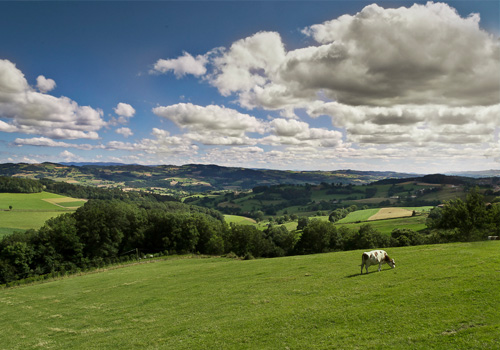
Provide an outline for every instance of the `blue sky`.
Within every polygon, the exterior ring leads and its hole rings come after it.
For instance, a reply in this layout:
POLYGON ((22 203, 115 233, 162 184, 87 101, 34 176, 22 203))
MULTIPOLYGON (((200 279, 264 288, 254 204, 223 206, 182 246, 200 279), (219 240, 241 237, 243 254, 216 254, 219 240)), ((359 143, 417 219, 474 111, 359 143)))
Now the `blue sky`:
POLYGON ((498 1, 462 1, 439 3, 400 1, 252 1, 112 2, 0 2, 0 162, 113 162, 151 164, 175 164, 200 163, 262 168, 309 170, 361 169, 426 173, 500 168, 500 48, 500 6, 498 1))

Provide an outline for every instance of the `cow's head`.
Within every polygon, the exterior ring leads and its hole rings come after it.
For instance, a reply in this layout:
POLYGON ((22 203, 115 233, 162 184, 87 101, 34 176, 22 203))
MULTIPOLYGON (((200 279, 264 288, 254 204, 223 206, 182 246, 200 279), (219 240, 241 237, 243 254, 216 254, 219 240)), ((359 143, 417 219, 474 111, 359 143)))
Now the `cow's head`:
POLYGON ((389 261, 387 262, 390 267, 391 265, 391 268, 395 268, 396 264, 395 266, 395 260, 393 259, 389 259, 389 261))
POLYGON ((386 254, 384 258, 385 262, 392 268, 395 268, 395 261, 394 259, 390 259, 390 257, 386 254))

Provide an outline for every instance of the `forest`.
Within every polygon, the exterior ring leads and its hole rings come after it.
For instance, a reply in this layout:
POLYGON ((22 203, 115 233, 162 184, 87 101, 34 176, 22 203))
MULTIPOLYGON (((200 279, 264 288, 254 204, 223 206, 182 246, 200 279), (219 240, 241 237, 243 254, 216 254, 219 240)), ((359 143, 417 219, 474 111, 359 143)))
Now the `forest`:
POLYGON ((39 181, 31 179, 25 179, 13 177, 0 176, 0 193, 37 193, 43 191, 43 184, 39 181))

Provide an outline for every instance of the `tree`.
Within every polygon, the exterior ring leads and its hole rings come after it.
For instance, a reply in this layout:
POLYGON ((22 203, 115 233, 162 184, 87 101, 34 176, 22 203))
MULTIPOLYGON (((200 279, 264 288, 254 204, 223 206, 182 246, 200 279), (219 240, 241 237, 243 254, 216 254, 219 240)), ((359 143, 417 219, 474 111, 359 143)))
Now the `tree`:
POLYGON ((489 219, 483 196, 479 192, 478 188, 473 188, 467 195, 465 201, 461 199, 457 199, 446 202, 441 212, 441 216, 432 226, 441 229, 458 229, 458 240, 467 241, 477 240, 483 238, 488 235, 488 230, 491 226, 488 219, 489 219))
POLYGON ((340 241, 341 241, 336 228, 332 223, 319 220, 312 220, 303 230, 303 232, 297 244, 297 250, 302 254, 306 254, 319 253, 331 251, 340 248, 340 241))
POLYGON ((386 247, 390 245, 390 238, 387 236, 382 234, 376 230, 369 224, 363 224, 357 232, 351 232, 348 236, 344 237, 344 249, 348 250, 361 249, 370 249, 381 248, 386 247))
POLYGON ((227 252, 231 251, 241 257, 250 255, 256 257, 269 256, 269 254, 273 249, 272 242, 264 237, 264 233, 251 225, 232 225, 228 235, 227 245, 226 250, 227 252))
POLYGON ((302 216, 298 218, 298 221, 297 230, 303 230, 309 223, 309 218, 304 216, 302 216))
POLYGON ((267 236, 273 243, 275 247, 274 252, 272 252, 272 256, 281 256, 290 255, 294 248, 297 241, 297 236, 294 232, 290 232, 285 226, 269 226, 265 231, 267 236))
POLYGON ((34 256, 34 252, 31 240, 35 231, 31 230, 24 232, 16 232, 3 238, 0 242, 0 283, 4 283, 28 277, 32 274, 32 261, 34 256))
POLYGON ((77 222, 77 231, 81 241, 84 245, 84 255, 90 258, 105 258, 117 256, 124 236, 124 232, 131 226, 126 214, 130 206, 120 201, 112 201, 90 200, 84 206, 79 208, 74 214, 77 222))
POLYGON ((48 273, 52 271, 58 270, 62 267, 71 268, 81 265, 83 257, 83 244, 80 240, 77 234, 76 221, 72 214, 64 214, 57 217, 50 219, 39 229, 38 233, 33 239, 33 243, 35 251, 35 255, 34 259, 37 267, 40 273, 48 273))
POLYGON ((398 228, 391 231, 391 236, 395 241, 396 246, 410 246, 424 244, 425 240, 425 237, 413 230, 404 228, 398 228))

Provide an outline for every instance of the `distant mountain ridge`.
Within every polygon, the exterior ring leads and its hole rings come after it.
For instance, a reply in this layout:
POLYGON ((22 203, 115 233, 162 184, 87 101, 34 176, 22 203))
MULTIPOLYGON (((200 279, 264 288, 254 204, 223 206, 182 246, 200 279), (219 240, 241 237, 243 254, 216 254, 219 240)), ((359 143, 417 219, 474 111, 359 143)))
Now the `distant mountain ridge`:
POLYGON ((470 177, 475 178, 496 177, 500 177, 500 170, 497 170, 491 169, 489 170, 477 171, 473 171, 455 172, 445 173, 448 175, 455 176, 470 177))
POLYGON ((175 188, 192 191, 198 191, 228 189, 250 189, 256 186, 267 185, 292 184, 304 184, 308 183, 313 185, 322 183, 365 184, 384 179, 391 178, 399 179, 418 176, 417 174, 403 173, 388 171, 364 171, 352 170, 320 171, 303 171, 260 169, 253 169, 238 167, 227 167, 215 165, 195 164, 188 164, 180 166, 170 165, 156 165, 150 166, 135 164, 105 163, 54 163, 46 162, 41 164, 11 163, 0 164, 0 175, 34 178, 50 178, 55 180, 97 186, 107 186, 129 188, 175 188))

